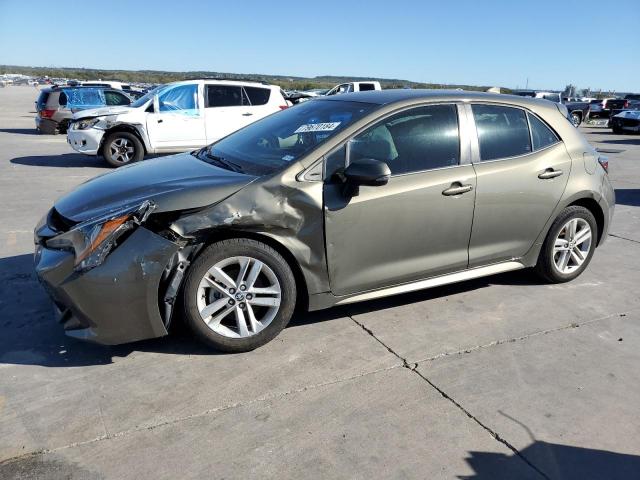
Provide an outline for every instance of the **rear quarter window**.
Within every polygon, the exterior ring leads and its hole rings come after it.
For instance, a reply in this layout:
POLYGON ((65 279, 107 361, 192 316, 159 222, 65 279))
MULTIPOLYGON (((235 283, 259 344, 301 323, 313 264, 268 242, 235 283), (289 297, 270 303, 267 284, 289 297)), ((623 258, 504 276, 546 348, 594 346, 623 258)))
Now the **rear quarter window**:
POLYGON ((531 130, 531 135, 533 143, 533 149, 536 151, 545 148, 558 142, 559 138, 544 122, 534 115, 527 113, 531 130))
POLYGON ((270 89, 255 87, 244 87, 244 88, 252 106, 256 106, 263 105, 267 104, 270 98, 271 93, 270 89))

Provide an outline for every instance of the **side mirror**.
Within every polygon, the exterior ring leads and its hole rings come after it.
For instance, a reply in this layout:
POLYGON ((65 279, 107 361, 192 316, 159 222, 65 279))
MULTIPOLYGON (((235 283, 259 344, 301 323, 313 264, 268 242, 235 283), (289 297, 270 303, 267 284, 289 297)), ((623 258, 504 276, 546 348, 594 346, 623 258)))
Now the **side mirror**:
POLYGON ((346 182, 354 186, 381 186, 387 184, 391 174, 389 167, 386 163, 375 159, 366 158, 356 160, 352 163, 344 170, 343 175, 346 180, 346 182))

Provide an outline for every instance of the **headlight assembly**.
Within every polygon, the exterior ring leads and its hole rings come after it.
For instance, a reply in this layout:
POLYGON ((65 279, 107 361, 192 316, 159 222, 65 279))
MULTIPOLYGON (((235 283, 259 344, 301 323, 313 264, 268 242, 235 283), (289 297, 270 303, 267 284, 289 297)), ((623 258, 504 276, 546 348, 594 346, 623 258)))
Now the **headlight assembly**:
POLYGON ((75 255, 75 271, 85 271, 100 265, 113 248, 117 240, 126 232, 133 229, 144 222, 157 205, 148 200, 138 205, 113 211, 106 215, 80 223, 68 231, 46 241, 46 245, 51 248, 69 250, 73 251, 75 255))
POLYGON ((98 117, 94 118, 84 119, 76 121, 72 125, 73 130, 86 130, 92 128, 104 129, 108 128, 108 122, 103 118, 98 117))

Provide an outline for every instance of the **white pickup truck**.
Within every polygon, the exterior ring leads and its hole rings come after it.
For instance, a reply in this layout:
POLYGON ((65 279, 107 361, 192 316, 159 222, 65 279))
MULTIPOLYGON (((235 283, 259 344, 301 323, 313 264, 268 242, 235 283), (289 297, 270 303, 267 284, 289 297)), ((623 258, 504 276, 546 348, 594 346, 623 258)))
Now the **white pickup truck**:
POLYGON ((383 89, 378 81, 359 81, 357 82, 350 82, 337 85, 328 91, 325 95, 333 95, 345 93, 368 91, 379 90, 383 89))

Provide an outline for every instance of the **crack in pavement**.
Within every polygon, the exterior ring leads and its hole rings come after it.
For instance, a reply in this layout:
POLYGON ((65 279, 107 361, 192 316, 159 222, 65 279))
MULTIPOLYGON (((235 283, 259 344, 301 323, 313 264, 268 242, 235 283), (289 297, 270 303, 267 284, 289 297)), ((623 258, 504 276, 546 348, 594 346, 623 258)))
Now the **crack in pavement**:
MULTIPOLYGON (((15 456, 0 460, 0 466, 22 459, 36 456, 49 454, 68 449, 87 445, 107 440, 118 438, 145 431, 150 431, 162 427, 179 423, 196 418, 200 418, 221 412, 252 405, 257 403, 275 400, 286 397, 293 394, 304 392, 310 390, 352 381, 359 378, 403 367, 405 365, 398 364, 375 370, 354 375, 340 379, 305 386, 283 392, 265 395, 246 401, 240 401, 225 405, 213 408, 200 412, 148 425, 142 425, 112 433, 108 433, 88 440, 79 441, 56 447, 42 449, 15 456)), ((106 426, 103 427, 107 431, 106 426)))
POLYGON ((614 234, 609 233, 608 235, 615 238, 621 239, 632 242, 636 243, 640 243, 640 241, 628 238, 614 234))
POLYGON ((532 333, 520 336, 497 340, 484 344, 477 345, 460 350, 440 353, 436 355, 415 361, 414 363, 419 364, 425 362, 430 362, 445 357, 470 353, 483 349, 508 343, 512 343, 525 340, 534 337, 562 331, 589 325, 597 322, 616 317, 623 317, 640 309, 640 308, 618 313, 614 313, 579 323, 573 322, 569 324, 554 328, 532 332, 532 333))
POLYGON ((377 337, 372 331, 363 324, 359 322, 348 312, 348 317, 390 352, 403 362, 403 367, 416 374, 424 381, 430 385, 434 389, 444 398, 450 402, 472 420, 487 432, 497 441, 509 449, 524 462, 544 478, 550 480, 550 477, 533 464, 525 457, 512 445, 495 431, 483 423, 454 399, 417 370, 418 363, 409 364, 407 360, 396 352, 377 337))

